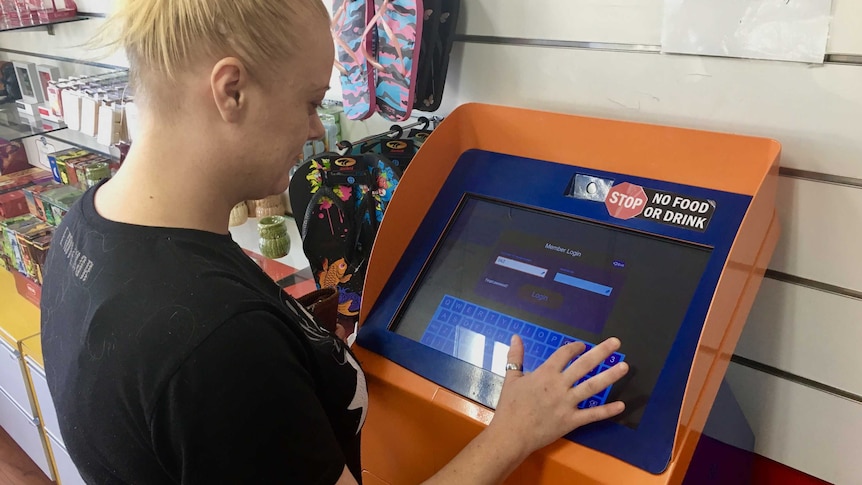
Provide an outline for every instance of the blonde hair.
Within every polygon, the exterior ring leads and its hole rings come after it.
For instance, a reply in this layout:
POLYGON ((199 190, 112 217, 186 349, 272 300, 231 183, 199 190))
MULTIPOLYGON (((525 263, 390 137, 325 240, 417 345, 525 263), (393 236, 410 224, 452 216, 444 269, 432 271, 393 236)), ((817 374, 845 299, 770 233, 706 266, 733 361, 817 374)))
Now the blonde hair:
POLYGON ((227 55, 239 57, 251 72, 259 72, 289 57, 298 39, 306 30, 299 27, 319 17, 322 21, 330 18, 321 0, 119 0, 117 10, 112 14, 95 40, 98 46, 124 49, 130 61, 133 86, 148 90, 157 82, 175 79, 184 67, 206 58, 217 59, 227 55))

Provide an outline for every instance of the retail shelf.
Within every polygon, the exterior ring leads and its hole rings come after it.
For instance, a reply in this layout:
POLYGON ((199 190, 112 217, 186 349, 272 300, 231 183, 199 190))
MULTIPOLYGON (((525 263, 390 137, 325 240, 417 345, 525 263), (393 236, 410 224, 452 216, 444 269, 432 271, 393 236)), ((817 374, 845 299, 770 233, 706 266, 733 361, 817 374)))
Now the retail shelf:
POLYGON ((66 128, 65 124, 48 122, 44 121, 39 118, 28 117, 20 114, 13 103, 0 107, 0 139, 8 141, 14 141, 33 136, 49 133, 58 130, 62 130, 66 128))
POLYGON ((91 152, 97 153, 117 159, 119 159, 120 155, 119 150, 114 147, 101 144, 97 142, 96 138, 71 129, 62 129, 49 132, 43 133, 45 137, 82 148, 91 152))
POLYGON ((70 17, 72 18, 61 19, 49 22, 37 23, 30 25, 25 25, 13 27, 7 27, 0 29, 0 32, 18 31, 32 29, 40 29, 44 28, 51 35, 53 35, 53 28, 57 25, 87 20, 91 17, 83 16, 70 17))

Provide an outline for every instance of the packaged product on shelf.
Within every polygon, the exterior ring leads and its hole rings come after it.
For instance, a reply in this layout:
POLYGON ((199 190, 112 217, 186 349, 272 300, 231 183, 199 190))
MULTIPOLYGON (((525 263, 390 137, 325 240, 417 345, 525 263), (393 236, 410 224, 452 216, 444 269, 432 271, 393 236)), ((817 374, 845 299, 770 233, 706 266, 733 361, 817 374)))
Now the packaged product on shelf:
POLYGON ((65 160, 85 155, 89 152, 75 148, 73 149, 68 149, 55 152, 47 155, 48 159, 54 179, 58 183, 66 183, 63 178, 61 173, 65 171, 65 160))
MULTIPOLYGON (((81 188, 82 186, 84 172, 83 170, 87 164, 93 161, 101 160, 102 156, 94 153, 87 152, 83 155, 74 158, 70 158, 64 161, 65 184, 81 188)), ((58 169, 61 168, 60 162, 58 159, 58 169)), ((61 179, 63 175, 63 172, 61 172, 61 179)))
POLYGON ((53 232, 52 232, 34 240, 32 248, 32 257, 34 262, 36 275, 35 279, 40 285, 43 284, 43 270, 53 237, 53 232))
MULTIPOLYGON (((28 212, 28 208, 23 189, 34 185, 38 183, 44 183, 50 180, 46 178, 40 178, 34 175, 23 175, 25 176, 10 178, 0 182, 0 218, 9 218, 21 215, 28 212)), ((45 175, 48 173, 41 172, 45 175)))
POLYGON ((68 175, 69 185, 74 186, 82 190, 86 190, 88 186, 86 178, 87 169, 93 164, 106 162, 107 160, 104 156, 96 154, 89 154, 67 162, 66 170, 68 175))
POLYGON ((43 178, 50 175, 50 172, 36 167, 27 169, 4 175, 0 175, 0 187, 1 187, 8 182, 26 177, 30 177, 32 179, 36 179, 43 178))
POLYGON ((62 221, 62 219, 76 201, 83 195, 83 191, 73 186, 64 186, 59 188, 44 192, 40 195, 43 202, 47 223, 53 226, 58 226, 62 221))
POLYGON ((38 249, 36 247, 38 240, 40 246, 44 246, 47 238, 49 241, 53 233, 53 228, 49 227, 41 227, 34 225, 22 231, 16 231, 16 237, 20 249, 21 265, 23 268, 22 274, 36 281, 41 284, 41 280, 38 275, 36 258, 38 249))
POLYGON ((12 218, 4 220, 0 220, 0 264, 8 271, 17 270, 17 261, 9 238, 7 238, 6 233, 7 228, 25 221, 30 221, 35 222, 33 215, 28 214, 26 215, 12 218))
POLYGON ((7 175, 22 171, 30 167, 24 147, 21 142, 0 140, 0 175, 7 175))
POLYGON ((111 170, 107 159, 103 159, 102 161, 97 161, 87 165, 84 175, 84 182, 85 188, 83 190, 96 186, 101 181, 111 177, 111 170))
POLYGON ((40 4, 40 8, 37 9, 38 18, 39 22, 44 23, 70 18, 77 16, 77 6, 75 2, 71 0, 63 0, 59 1, 51 0, 29 0, 36 4, 40 4))
POLYGON ((41 193, 58 188, 63 187, 63 185, 55 182, 51 179, 50 183, 39 184, 24 188, 23 191, 29 212, 41 220, 46 221, 44 209, 41 198, 41 193))
POLYGON ((11 263, 13 269, 23 274, 27 274, 27 269, 24 262, 24 258, 18 236, 20 234, 46 234, 51 227, 31 215, 27 214, 19 220, 10 224, 6 221, 0 222, 0 227, 3 227, 3 235, 8 248, 6 251, 10 256, 11 263))

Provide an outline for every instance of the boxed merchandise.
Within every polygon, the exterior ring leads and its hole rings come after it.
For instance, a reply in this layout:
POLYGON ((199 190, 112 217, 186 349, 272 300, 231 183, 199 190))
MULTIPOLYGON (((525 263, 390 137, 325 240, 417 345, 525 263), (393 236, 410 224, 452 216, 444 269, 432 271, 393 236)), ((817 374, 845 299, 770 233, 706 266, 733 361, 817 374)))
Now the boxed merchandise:
POLYGON ((43 221, 47 221, 44 209, 43 201, 41 199, 41 193, 58 188, 63 187, 63 184, 53 183, 53 180, 51 183, 39 184, 22 189, 24 194, 28 209, 30 213, 43 221))
POLYGON ((22 189, 47 181, 44 177, 48 174, 43 171, 32 173, 25 171, 18 174, 14 174, 0 178, 0 218, 8 218, 17 216, 28 212, 26 200, 22 189))
POLYGON ((99 156, 86 151, 78 150, 67 154, 55 156, 55 161, 56 169, 59 174, 61 183, 72 185, 77 185, 77 175, 74 169, 69 170, 69 165, 98 157, 99 156))
POLYGON ((67 184, 73 186, 80 188, 84 185, 84 170, 88 164, 102 159, 101 155, 91 153, 87 153, 86 155, 67 160, 65 164, 65 171, 67 175, 67 184))
POLYGON ((42 289, 40 285, 18 272, 12 272, 16 285, 16 289, 19 294, 33 304, 38 307, 40 306, 41 294, 42 289))
POLYGON ((4 140, 0 140, 0 175, 5 175, 18 172, 26 169, 30 167, 24 147, 21 142, 12 142, 4 140))
POLYGON ((8 218, 17 216, 28 213, 28 208, 24 194, 22 189, 19 188, 2 194, 0 194, 0 218, 8 218))
POLYGON ((51 176, 51 174, 45 170, 36 167, 27 169, 4 175, 0 175, 0 187, 1 187, 10 182, 29 177, 29 180, 37 180, 46 178, 51 176))
POLYGON ((87 156, 75 159, 68 162, 66 168, 69 178, 69 184, 85 191, 94 184, 90 183, 87 176, 91 171, 96 171, 103 172, 104 178, 110 177, 110 170, 108 164, 108 158, 100 155, 87 156))
POLYGON ((74 203, 83 195, 83 191, 73 186, 63 186, 58 188, 43 192, 41 196, 47 223, 53 226, 58 226, 62 221, 62 219, 74 203))
MULTIPOLYGON (((79 157, 87 154, 88 152, 78 149, 66 149, 68 150, 63 150, 49 154, 47 156, 55 182, 60 183, 65 183, 61 175, 58 165, 58 158, 64 162, 69 157, 79 157)), ((63 170, 65 170, 65 163, 62 164, 63 170)))
POLYGON ((10 260, 10 268, 23 274, 27 274, 27 270, 21 245, 18 238, 19 234, 31 235, 32 237, 36 237, 47 234, 52 230, 51 226, 29 214, 15 219, 0 221, 4 239, 4 252, 10 260))
POLYGON ((8 240, 5 232, 7 227, 17 224, 23 221, 33 220, 33 216, 28 214, 26 215, 4 220, 0 220, 0 266, 9 271, 17 270, 17 260, 9 239, 8 240))
POLYGON ((21 265, 25 271, 21 272, 41 285, 41 266, 38 262, 40 258, 43 263, 45 259, 44 253, 49 245, 53 232, 53 228, 46 228, 39 226, 31 226, 23 231, 15 233, 20 251, 21 265))

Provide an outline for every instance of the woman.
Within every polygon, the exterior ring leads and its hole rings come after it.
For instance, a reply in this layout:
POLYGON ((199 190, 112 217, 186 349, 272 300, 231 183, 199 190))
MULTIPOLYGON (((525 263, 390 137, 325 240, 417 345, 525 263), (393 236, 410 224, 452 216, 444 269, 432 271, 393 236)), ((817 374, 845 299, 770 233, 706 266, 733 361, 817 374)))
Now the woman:
MULTIPOLYGON (((253 263, 229 237, 229 210, 240 201, 281 193, 288 187, 288 170, 306 141, 325 134, 315 111, 327 90, 334 55, 327 12, 318 0, 124 0, 110 22, 130 60, 142 127, 120 173, 87 193, 64 219, 48 259, 42 303, 44 352, 47 376, 68 451, 86 481, 93 483, 288 483, 354 484, 360 481, 360 439, 367 401, 364 374, 344 342, 322 329, 253 263)), ((584 348, 578 343, 561 348, 536 373, 522 374, 523 345, 515 336, 509 355, 510 367, 493 423, 428 483, 498 483, 532 452, 582 425, 621 413, 624 404, 617 402, 589 410, 576 410, 576 403, 618 380, 628 370, 624 363, 574 388, 576 382, 620 345, 612 338, 568 365, 584 348)))

